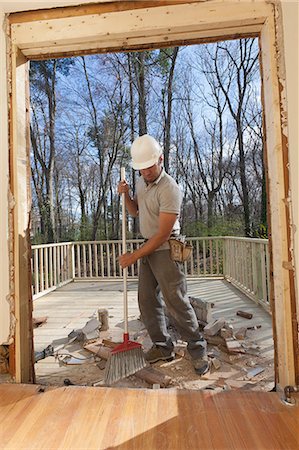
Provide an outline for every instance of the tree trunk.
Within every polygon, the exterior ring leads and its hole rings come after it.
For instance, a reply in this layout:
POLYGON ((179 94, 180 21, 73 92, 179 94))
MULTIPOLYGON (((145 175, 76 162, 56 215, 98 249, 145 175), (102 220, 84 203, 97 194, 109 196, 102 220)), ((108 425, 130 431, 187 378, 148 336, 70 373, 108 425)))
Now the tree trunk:
POLYGON ((135 59, 135 74, 136 78, 138 95, 139 129, 139 134, 140 136, 147 133, 147 129, 146 106, 146 100, 145 77, 145 65, 144 61, 145 57, 144 52, 137 52, 135 59))
POLYGON ((249 237, 251 235, 250 216, 249 203, 249 199, 247 183, 246 174, 245 159, 244 150, 243 137, 240 120, 238 118, 237 123, 238 140, 239 152, 239 162, 240 178, 242 190, 242 198, 244 214, 244 227, 245 235, 249 237))
POLYGON ((170 150, 171 128, 172 107, 173 93, 173 82, 175 65, 178 53, 179 47, 174 47, 171 59, 171 63, 168 80, 167 87, 167 110, 165 122, 164 139, 164 166, 167 173, 169 169, 169 156, 170 150))
MULTIPOLYGON (((135 131, 134 114, 134 97, 133 88, 132 65, 132 60, 131 55, 132 54, 128 53, 128 57, 129 79, 129 86, 130 108, 130 138, 131 144, 132 144, 135 138, 134 129, 135 131)), ((133 238, 136 238, 138 233, 137 226, 137 222, 136 217, 132 218, 132 226, 133 238)), ((132 186, 133 196, 135 192, 136 180, 136 176, 135 171, 133 168, 131 173, 132 177, 132 186)))

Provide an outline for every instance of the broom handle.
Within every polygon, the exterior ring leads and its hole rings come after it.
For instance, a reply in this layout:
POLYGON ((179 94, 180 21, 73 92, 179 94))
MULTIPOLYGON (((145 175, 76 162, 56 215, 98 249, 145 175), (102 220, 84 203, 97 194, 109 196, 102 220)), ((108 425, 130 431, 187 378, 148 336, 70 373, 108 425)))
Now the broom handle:
MULTIPOLYGON (((123 292, 124 314, 124 332, 127 336, 128 332, 128 306, 127 285, 127 267, 123 269, 123 292)), ((126 253, 126 212, 125 197, 125 193, 122 193, 122 254, 126 253)), ((121 166, 121 181, 125 181, 125 168, 121 166)))

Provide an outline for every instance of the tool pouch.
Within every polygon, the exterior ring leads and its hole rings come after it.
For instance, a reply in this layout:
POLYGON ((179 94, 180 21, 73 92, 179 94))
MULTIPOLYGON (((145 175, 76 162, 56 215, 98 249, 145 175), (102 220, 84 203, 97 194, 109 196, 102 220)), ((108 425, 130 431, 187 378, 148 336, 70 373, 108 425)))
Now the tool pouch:
POLYGON ((187 243, 186 242, 179 239, 174 238, 170 238, 168 241, 170 246, 170 250, 171 258, 173 261, 182 262, 187 261, 190 256, 193 248, 191 244, 187 243))

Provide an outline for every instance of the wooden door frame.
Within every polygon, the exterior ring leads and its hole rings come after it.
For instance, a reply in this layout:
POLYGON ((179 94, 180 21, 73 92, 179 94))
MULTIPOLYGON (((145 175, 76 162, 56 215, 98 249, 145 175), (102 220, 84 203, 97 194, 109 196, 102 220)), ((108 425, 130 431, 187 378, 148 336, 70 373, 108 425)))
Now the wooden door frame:
POLYGON ((30 188, 28 80, 28 60, 130 50, 167 47, 259 35, 261 58, 264 113, 265 155, 268 190, 268 213, 270 229, 269 241, 271 252, 271 302, 273 318, 273 331, 275 346, 275 366, 276 382, 278 386, 298 384, 298 340, 296 314, 297 307, 294 279, 293 240, 291 227, 292 221, 289 196, 288 153, 288 138, 284 121, 285 113, 281 96, 281 87, 285 81, 281 75, 283 62, 278 57, 284 46, 279 37, 278 29, 281 23, 277 2, 241 2, 233 0, 221 2, 211 0, 206 2, 175 0, 157 2, 151 1, 103 3, 11 14, 7 19, 10 78, 8 76, 10 136, 10 189, 13 200, 10 204, 10 228, 13 239, 13 250, 10 262, 13 273, 12 294, 16 321, 15 328, 15 378, 17 382, 34 382, 33 353, 33 338, 31 321, 32 309, 29 229, 30 225, 30 188))

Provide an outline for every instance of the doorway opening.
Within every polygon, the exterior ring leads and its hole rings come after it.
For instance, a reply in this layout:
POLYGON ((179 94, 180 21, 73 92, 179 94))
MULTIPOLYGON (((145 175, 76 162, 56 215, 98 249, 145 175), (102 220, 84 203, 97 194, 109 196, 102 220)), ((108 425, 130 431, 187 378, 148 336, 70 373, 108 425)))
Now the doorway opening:
MULTIPOLYGON (((121 339, 122 321, 121 273, 116 260, 119 248, 121 221, 117 186, 121 167, 126 166, 126 177, 134 192, 136 176, 130 165, 129 151, 131 142, 139 135, 148 133, 156 137, 164 151, 164 169, 179 183, 184 199, 181 215, 182 234, 192 239, 194 248, 191 260, 185 268, 191 297, 207 303, 208 317, 198 316, 200 330, 213 321, 223 319, 222 325, 212 336, 206 335, 212 373, 202 381, 195 375, 184 343, 172 323, 168 325, 176 344, 176 358, 174 362, 156 364, 156 369, 171 387, 202 389, 242 388, 271 390, 274 386, 274 355, 269 296, 269 253, 267 237, 267 211, 262 122, 261 85, 258 38, 245 38, 230 41, 121 53, 112 53, 30 62, 31 108, 31 164, 33 201, 32 218, 34 321, 40 325, 34 331, 37 382, 55 384, 70 380, 74 384, 102 385, 105 362, 88 351, 96 348, 90 343, 121 339), (101 332, 99 323, 94 322, 94 332, 82 339, 82 330, 88 321, 98 319, 98 309, 107 309, 111 329, 101 332), (238 261, 249 273, 240 272, 228 260, 238 261), (241 308, 254 318, 249 320, 236 314, 241 308), (77 284, 61 287, 73 278, 77 284), (48 293, 58 286, 59 292, 48 293)), ((139 318, 137 302, 137 287, 135 279, 130 285, 132 313, 130 323, 134 337, 148 349, 152 342, 139 318)), ((144 380, 133 377, 115 385, 141 387, 152 386, 144 380)), ((141 239, 136 221, 129 219, 128 239, 141 239)), ((138 265, 129 275, 136 279, 138 265)))
MULTIPOLYGON (((26 151, 29 147, 29 124, 25 101, 27 86, 26 64, 28 60, 45 59, 112 51, 116 52, 123 49, 137 51, 156 48, 172 48, 179 45, 236 38, 247 38, 259 35, 260 40, 263 81, 264 121, 267 140, 265 167, 267 171, 270 219, 270 270, 275 276, 270 278, 270 303, 275 302, 273 321, 276 358, 276 380, 282 385, 290 384, 295 375, 294 350, 297 337, 291 315, 295 310, 294 281, 290 272, 286 272, 287 264, 281 266, 281 261, 288 261, 290 245, 289 211, 287 205, 284 210, 275 207, 287 198, 288 179, 285 170, 287 157, 286 139, 282 137, 281 119, 277 66, 274 53, 276 35, 272 5, 266 4, 252 5, 239 4, 233 5, 228 16, 228 5, 220 4, 210 12, 210 5, 196 2, 187 4, 170 4, 159 6, 153 3, 148 9, 143 9, 141 4, 127 11, 128 5, 124 5, 116 12, 115 5, 93 5, 86 9, 53 11, 46 11, 42 17, 36 12, 10 18, 12 45, 11 59, 12 63, 11 126, 11 191, 17 199, 25 195, 23 187, 29 180, 28 171, 16 163, 20 158, 27 159, 26 151), (65 33, 58 34, 63 20, 65 33), (95 9, 103 14, 94 15, 95 9)), ((31 305, 30 301, 31 285, 28 275, 30 271, 28 246, 29 202, 19 202, 13 212, 13 251, 15 284, 16 338, 16 380, 32 380, 30 361, 32 349, 29 339, 24 339, 30 329, 31 305), (24 265, 24 256, 27 261, 24 265)))

